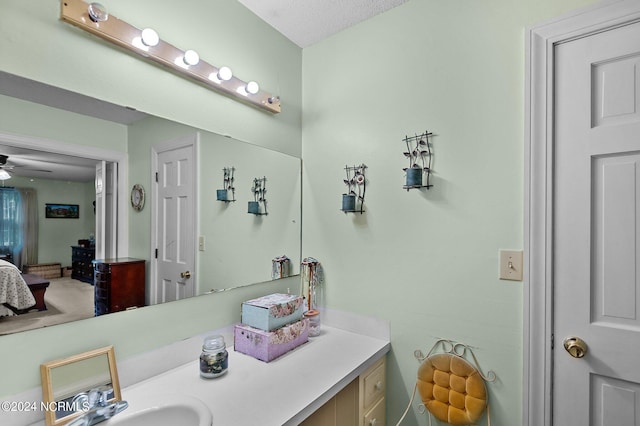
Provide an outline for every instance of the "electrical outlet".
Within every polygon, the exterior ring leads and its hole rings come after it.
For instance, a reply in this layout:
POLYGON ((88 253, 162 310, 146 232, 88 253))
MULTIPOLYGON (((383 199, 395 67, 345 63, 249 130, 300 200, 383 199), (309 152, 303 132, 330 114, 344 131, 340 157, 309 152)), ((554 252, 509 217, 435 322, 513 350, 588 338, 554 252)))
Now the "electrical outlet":
POLYGON ((499 278, 504 280, 523 281, 523 250, 499 250, 499 278))
POLYGON ((199 241, 198 239, 199 245, 199 251, 205 251, 205 237, 203 236, 199 236, 199 241))

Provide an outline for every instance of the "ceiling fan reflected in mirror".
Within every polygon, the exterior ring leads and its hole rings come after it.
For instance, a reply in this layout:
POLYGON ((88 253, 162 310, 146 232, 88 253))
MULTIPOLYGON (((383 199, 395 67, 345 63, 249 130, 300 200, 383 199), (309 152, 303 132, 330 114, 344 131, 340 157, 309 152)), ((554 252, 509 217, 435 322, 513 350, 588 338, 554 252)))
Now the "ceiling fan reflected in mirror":
POLYGON ((25 164, 19 164, 13 161, 9 162, 9 156, 4 154, 0 154, 0 180, 4 181, 11 178, 14 173, 14 169, 21 169, 25 171, 44 173, 52 173, 52 171, 43 169, 35 168, 30 168, 25 160, 25 164))
POLYGON ((6 163, 8 159, 8 156, 0 154, 0 180, 4 181, 11 178, 11 176, 7 170, 9 169, 13 169, 13 166, 8 166, 6 163))

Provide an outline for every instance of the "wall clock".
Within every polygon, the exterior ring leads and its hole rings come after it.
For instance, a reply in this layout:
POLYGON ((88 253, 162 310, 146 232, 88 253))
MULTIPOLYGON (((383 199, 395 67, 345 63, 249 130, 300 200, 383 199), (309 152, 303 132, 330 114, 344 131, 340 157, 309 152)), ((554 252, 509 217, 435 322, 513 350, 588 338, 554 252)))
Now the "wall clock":
POLYGON ((145 194, 144 189, 140 184, 135 184, 131 191, 131 204, 134 210, 139 211, 143 210, 145 199, 145 194))

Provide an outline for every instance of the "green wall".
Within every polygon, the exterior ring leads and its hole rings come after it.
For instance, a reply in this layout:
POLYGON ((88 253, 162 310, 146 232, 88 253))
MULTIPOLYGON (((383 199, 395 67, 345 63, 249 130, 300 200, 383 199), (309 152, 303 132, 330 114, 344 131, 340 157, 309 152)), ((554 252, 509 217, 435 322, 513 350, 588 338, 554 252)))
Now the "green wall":
MULTIPOLYGON (((492 424, 511 425, 521 424, 523 283, 498 280, 498 249, 523 249, 524 29, 529 25, 592 2, 588 0, 536 1, 486 0, 470 1, 413 0, 313 46, 303 50, 303 224, 303 255, 317 257, 323 264, 326 275, 326 300, 329 307, 385 318, 391 322, 392 352, 388 363, 387 424, 396 424, 411 397, 419 364, 413 355, 415 349, 429 350, 437 338, 448 338, 473 346, 483 370, 494 370, 499 379, 489 386, 492 424), (433 189, 403 191, 405 162, 403 138, 428 130, 433 132, 433 189), (368 182, 364 215, 340 213, 344 165, 366 163, 368 182)), ((428 424, 427 416, 419 413, 416 407, 402 424, 428 424)))
MULTIPOLYGON (((327 306, 387 318, 392 326, 392 353, 389 361, 388 422, 394 425, 409 399, 418 365, 413 356, 414 349, 428 350, 437 337, 454 339, 474 346, 483 370, 495 370, 499 381, 489 385, 493 423, 512 426, 521 422, 522 374, 522 283, 497 280, 497 257, 499 248, 522 249, 523 217, 524 28, 593 1, 589 0, 494 0, 462 1, 413 0, 302 51, 232 0, 182 2, 179 8, 149 0, 139 1, 111 0, 108 5, 112 13, 140 26, 149 23, 148 10, 153 10, 153 23, 160 34, 177 45, 195 48, 210 62, 230 65, 238 76, 259 80, 264 88, 282 95, 284 113, 274 116, 220 96, 121 51, 57 20, 58 4, 9 0, 2 3, 0 17, 0 49, 3 53, 2 70, 180 121, 186 124, 304 157, 303 256, 315 256, 325 265, 327 306), (434 132, 434 187, 429 191, 403 191, 402 137, 427 130, 434 132), (366 163, 369 182, 364 216, 339 213, 344 164, 366 163)), ((0 351, 7 355, 0 385, 0 395, 12 394, 38 385, 37 363, 105 344, 115 344, 119 356, 129 356, 238 319, 236 303, 249 293, 231 292, 1 338, 0 351), (26 349, 47 347, 46 352, 26 349)), ((426 417, 414 411, 405 423, 427 425, 426 417)), ((271 287, 258 286, 248 292, 257 293, 271 287)))
MULTIPOLYGON (((40 139, 44 144, 48 140, 64 142, 68 144, 77 144, 95 148, 103 148, 115 151, 127 152, 127 127, 123 125, 30 102, 6 96, 0 94, 0 131, 12 135, 28 135, 40 139)), ((0 13, 0 24, 5 16, 0 13)), ((4 70, 0 63, 0 70, 4 70)), ((0 10, 4 12, 1 5, 0 10)), ((0 31, 4 28, 0 26, 0 31)))
MULTIPOLYGON (((197 251, 199 294, 215 288, 227 288, 250 283, 268 281, 271 277, 271 259, 284 253, 297 262, 292 267, 292 274, 299 271, 298 261, 300 249, 300 159, 280 152, 156 117, 149 117, 128 126, 129 146, 129 181, 141 184, 146 190, 151 203, 151 150, 153 145, 181 139, 197 133, 199 137, 199 234, 205 238, 206 251, 197 251), (257 176, 267 176, 269 210, 272 214, 264 219, 247 214, 247 200, 253 199, 250 191, 252 179, 257 176), (235 182, 237 203, 224 203, 216 201, 216 190, 222 187, 222 168, 229 166, 236 167, 235 182), (251 269, 246 267, 247 259, 259 259, 251 269)), ((129 219, 129 256, 150 260, 151 207, 138 212, 130 210, 129 219)))
POLYGON ((32 188, 36 190, 38 213, 38 263, 60 263, 62 267, 71 266, 72 253, 71 246, 76 245, 79 239, 88 239, 90 233, 95 233, 95 216, 92 203, 95 199, 95 189, 94 182, 72 182, 50 179, 44 179, 36 178, 32 180, 22 177, 15 176, 7 183, 18 188, 32 188), (61 204, 78 204, 80 213, 79 219, 53 219, 45 217, 45 207, 46 203, 61 204))
MULTIPOLYGON (((217 133, 227 135, 299 157, 301 150, 301 50, 234 0, 188 0, 178 4, 144 0, 137 1, 111 0, 106 4, 112 14, 140 26, 154 26, 161 36, 175 45, 198 50, 202 58, 216 64, 230 66, 239 78, 257 80, 265 90, 279 94, 283 100, 283 113, 273 115, 218 94, 110 45, 59 20, 59 1, 27 2, 20 0, 4 0, 0 6, 0 70, 143 111, 217 133)), ((125 358, 209 330, 239 321, 239 306, 242 300, 295 287, 289 279, 236 291, 196 298, 44 329, 4 336, 0 340, 3 363, 0 369, 0 396, 11 395, 40 385, 39 366, 42 362, 110 344, 114 344, 118 358, 125 358)), ((84 141, 74 137, 61 138, 66 142, 83 143, 112 150, 134 150, 135 139, 127 146, 127 130, 123 125, 121 134, 113 138, 98 129, 83 129, 84 141)), ((16 134, 46 137, 46 127, 31 127, 26 117, 18 117, 0 98, 0 128, 16 134)), ((68 130, 63 122, 53 121, 49 126, 59 132, 68 130)), ((131 227, 151 225, 145 220, 132 220, 131 227)), ((130 184, 137 177, 132 166, 130 184)))

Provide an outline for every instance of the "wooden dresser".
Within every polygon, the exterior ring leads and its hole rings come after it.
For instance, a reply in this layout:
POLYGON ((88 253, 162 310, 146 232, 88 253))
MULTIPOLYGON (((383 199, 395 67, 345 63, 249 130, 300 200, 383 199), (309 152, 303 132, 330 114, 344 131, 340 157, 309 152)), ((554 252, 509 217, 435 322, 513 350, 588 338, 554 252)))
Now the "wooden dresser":
POLYGON ((130 258, 117 258, 113 259, 98 259, 93 261, 95 294, 95 312, 96 316, 124 310, 134 307, 141 307, 145 305, 145 260, 130 258))
POLYGON ((78 246, 71 246, 72 250, 72 273, 71 278, 90 283, 92 283, 94 278, 92 263, 95 257, 95 248, 91 248, 78 246))

